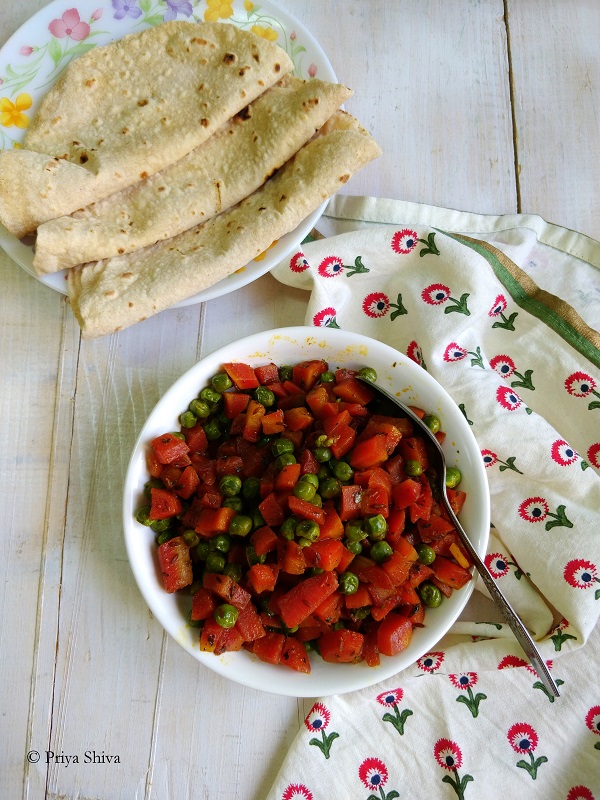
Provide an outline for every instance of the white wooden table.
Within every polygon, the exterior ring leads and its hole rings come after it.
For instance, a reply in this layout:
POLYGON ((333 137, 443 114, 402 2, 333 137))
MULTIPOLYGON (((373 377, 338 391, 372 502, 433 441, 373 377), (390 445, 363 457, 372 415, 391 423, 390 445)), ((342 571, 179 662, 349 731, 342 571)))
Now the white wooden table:
MULTIPOLYGON (((120 520, 121 489, 129 453, 146 416, 168 386, 203 355, 236 338, 262 329, 303 322, 306 296, 265 276, 246 288, 203 305, 169 311, 117 335, 84 343, 64 298, 32 278, 0 254, 0 458, 2 526, 0 653, 0 798, 194 798, 259 800, 266 794, 309 703, 261 693, 232 684, 201 667, 163 633, 142 600, 127 562, 120 520), (85 751, 94 752, 103 763, 85 763, 85 751), (27 763, 27 752, 40 751, 39 763, 27 763)), ((600 239, 600 47, 600 4, 586 0, 452 0, 370 0, 279 0, 320 40, 340 80, 357 93, 347 106, 376 137, 385 154, 344 187, 347 193, 386 196, 486 213, 529 212, 600 239)), ((44 4, 44 0, 3 1, 0 16, 0 44, 44 4)))

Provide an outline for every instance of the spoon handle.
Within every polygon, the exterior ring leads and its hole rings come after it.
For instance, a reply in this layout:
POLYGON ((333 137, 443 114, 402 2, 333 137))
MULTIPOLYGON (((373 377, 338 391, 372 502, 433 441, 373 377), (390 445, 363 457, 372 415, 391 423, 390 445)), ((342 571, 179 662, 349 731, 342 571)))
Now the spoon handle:
POLYGON ((478 554, 451 507, 446 494, 445 482, 446 478, 446 462, 444 453, 436 437, 427 426, 412 410, 395 396, 375 383, 359 376, 360 380, 376 392, 398 407, 424 432, 435 448, 441 460, 442 468, 440 479, 441 487, 441 498, 451 520, 455 526, 458 534, 473 563, 495 603, 500 609, 505 619, 546 689, 555 697, 559 696, 558 688, 547 667, 533 639, 499 587, 483 561, 478 554))
POLYGON ((451 520, 455 526, 460 539, 468 553, 492 598, 500 609, 505 619, 546 689, 557 698, 559 695, 558 688, 547 667, 535 643, 519 617, 513 609, 486 566, 473 546, 453 511, 448 500, 445 492, 442 492, 442 501, 451 520))

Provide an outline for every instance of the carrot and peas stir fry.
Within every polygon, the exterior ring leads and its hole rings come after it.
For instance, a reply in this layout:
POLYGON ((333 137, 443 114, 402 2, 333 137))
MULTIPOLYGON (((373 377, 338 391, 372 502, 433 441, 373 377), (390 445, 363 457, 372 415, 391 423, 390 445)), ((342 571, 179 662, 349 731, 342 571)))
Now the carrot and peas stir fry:
MULTIPOLYGON (((469 558, 436 495, 428 444, 406 417, 379 415, 369 408, 375 394, 356 375, 376 381, 372 368, 331 370, 324 360, 309 360, 290 367, 271 363, 254 368, 242 363, 227 363, 180 416, 180 430, 155 437, 148 451, 147 504, 138 510, 136 519, 156 532, 157 556, 166 592, 187 592, 190 597, 189 624, 199 628, 200 649, 220 654, 245 648, 263 661, 310 673, 309 651, 316 651, 326 662, 380 664, 380 655, 393 656, 408 646, 414 628, 423 625, 426 607, 435 607, 471 579, 469 558)), ((459 469, 449 468, 447 493, 454 512, 459 513, 466 496, 458 487, 461 477, 459 469)), ((437 416, 415 409, 441 442, 444 436, 437 416)))

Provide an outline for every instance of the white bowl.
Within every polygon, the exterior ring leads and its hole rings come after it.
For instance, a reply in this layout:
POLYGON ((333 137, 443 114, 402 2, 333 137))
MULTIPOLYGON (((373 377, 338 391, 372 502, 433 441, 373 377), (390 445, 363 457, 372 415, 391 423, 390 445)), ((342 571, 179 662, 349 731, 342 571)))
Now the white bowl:
POLYGON ((234 681, 253 688, 287 696, 308 697, 343 693, 367 687, 398 673, 434 647, 458 617, 474 589, 475 579, 448 598, 436 609, 427 609, 424 627, 415 629, 409 647, 394 657, 381 656, 381 665, 373 669, 365 664, 334 664, 323 662, 318 655, 311 656, 311 675, 301 674, 285 667, 266 664, 245 650, 219 656, 199 650, 199 631, 186 623, 183 598, 165 592, 160 582, 153 531, 136 521, 135 512, 143 503, 143 485, 149 479, 144 457, 148 444, 156 436, 179 427, 178 416, 225 362, 240 361, 255 366, 271 362, 279 365, 296 363, 309 358, 323 358, 333 366, 356 368, 368 365, 376 369, 380 386, 402 393, 402 400, 438 415, 447 434, 443 447, 449 464, 459 466, 463 476, 461 487, 468 494, 460 519, 477 551, 484 556, 489 534, 490 513, 488 485, 479 448, 462 413, 444 389, 422 368, 405 356, 386 345, 361 335, 331 328, 291 327, 257 333, 225 346, 200 361, 175 382, 152 411, 139 436, 131 458, 125 481, 123 507, 126 548, 136 581, 153 614, 172 637, 204 666, 234 681))

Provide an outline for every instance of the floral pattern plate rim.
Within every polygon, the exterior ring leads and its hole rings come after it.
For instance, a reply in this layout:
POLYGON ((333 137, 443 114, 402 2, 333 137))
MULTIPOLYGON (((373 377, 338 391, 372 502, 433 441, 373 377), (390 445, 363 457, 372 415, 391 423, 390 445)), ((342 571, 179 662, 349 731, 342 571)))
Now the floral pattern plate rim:
MULTIPOLYGON (((276 42, 284 48, 294 63, 294 74, 306 79, 317 76, 333 82, 337 80, 331 64, 319 44, 302 24, 270 0, 89 0, 54 0, 24 23, 0 49, 0 148, 20 147, 31 118, 39 102, 71 60, 98 45, 103 45, 129 34, 172 19, 231 23, 276 42)), ((311 231, 324 210, 325 202, 294 230, 276 242, 265 252, 245 266, 206 290, 177 304, 179 308, 219 297, 247 285, 269 271, 292 251, 311 231)), ((65 271, 38 277, 33 268, 33 236, 20 241, 0 224, 0 245, 17 264, 42 283, 63 294, 67 293, 65 271)))

